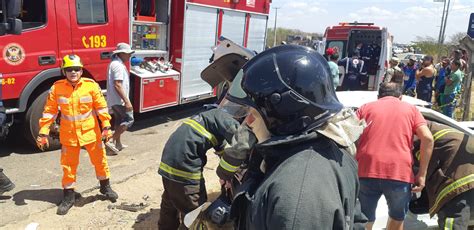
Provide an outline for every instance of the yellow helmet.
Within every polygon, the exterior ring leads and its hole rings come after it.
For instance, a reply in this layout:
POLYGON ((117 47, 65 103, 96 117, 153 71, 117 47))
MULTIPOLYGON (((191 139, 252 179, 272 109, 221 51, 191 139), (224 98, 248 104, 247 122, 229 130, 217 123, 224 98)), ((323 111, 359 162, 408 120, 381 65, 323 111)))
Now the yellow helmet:
POLYGON ((62 69, 70 67, 83 67, 83 65, 79 56, 70 54, 72 55, 67 55, 63 57, 62 65, 61 67, 62 69))

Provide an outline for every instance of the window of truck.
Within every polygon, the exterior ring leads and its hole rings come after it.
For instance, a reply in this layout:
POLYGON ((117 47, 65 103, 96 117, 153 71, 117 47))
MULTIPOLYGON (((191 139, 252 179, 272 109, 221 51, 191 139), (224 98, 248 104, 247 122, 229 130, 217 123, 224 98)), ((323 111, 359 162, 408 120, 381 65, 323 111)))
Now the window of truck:
POLYGON ((76 0, 76 11, 78 22, 78 24, 103 24, 107 22, 108 21, 106 7, 106 0, 76 0))
POLYGON ((44 0, 24 0, 21 5, 21 9, 19 17, 18 18, 23 21, 22 22, 23 31, 38 28, 44 26, 46 23, 47 14, 46 13, 46 1, 44 0))
POLYGON ((326 44, 326 49, 328 48, 332 48, 337 47, 340 58, 346 57, 345 56, 345 48, 346 42, 344 41, 328 41, 327 46, 326 44))

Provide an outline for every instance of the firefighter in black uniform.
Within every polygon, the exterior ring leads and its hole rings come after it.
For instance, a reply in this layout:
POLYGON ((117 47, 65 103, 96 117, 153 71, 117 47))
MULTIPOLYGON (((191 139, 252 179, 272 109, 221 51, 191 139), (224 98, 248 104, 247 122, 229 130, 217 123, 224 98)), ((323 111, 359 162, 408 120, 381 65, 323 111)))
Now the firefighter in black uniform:
POLYGON ((327 126, 343 109, 335 94, 327 61, 314 50, 302 46, 288 45, 277 47, 264 51, 245 64, 242 70, 235 78, 226 98, 236 103, 248 106, 250 111, 245 121, 259 140, 251 156, 260 155, 264 159, 260 165, 260 169, 264 174, 264 178, 255 191, 247 194, 247 205, 240 204, 240 197, 235 198, 232 209, 245 207, 244 216, 245 227, 238 227, 242 229, 344 229, 355 228, 355 223, 364 222, 357 204, 358 188, 357 165, 354 157, 334 140, 322 134, 317 130, 327 126))
POLYGON ((240 123, 222 109, 215 108, 203 112, 189 119, 186 119, 183 123, 169 138, 164 148, 161 161, 158 172, 162 177, 164 189, 161 202, 160 219, 158 224, 159 228, 164 230, 180 228, 180 218, 183 218, 185 214, 195 209, 208 200, 202 171, 207 161, 206 152, 213 147, 218 155, 222 152, 226 142, 230 142, 232 137, 238 128, 240 123))

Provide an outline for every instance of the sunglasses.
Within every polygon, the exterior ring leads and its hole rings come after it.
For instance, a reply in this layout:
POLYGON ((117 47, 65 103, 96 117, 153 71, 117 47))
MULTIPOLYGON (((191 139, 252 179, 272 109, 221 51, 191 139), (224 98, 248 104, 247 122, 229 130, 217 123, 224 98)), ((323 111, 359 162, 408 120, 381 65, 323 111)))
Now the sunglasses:
POLYGON ((73 71, 78 72, 82 70, 82 68, 80 67, 68 67, 64 69, 65 72, 69 72, 69 73, 73 71))

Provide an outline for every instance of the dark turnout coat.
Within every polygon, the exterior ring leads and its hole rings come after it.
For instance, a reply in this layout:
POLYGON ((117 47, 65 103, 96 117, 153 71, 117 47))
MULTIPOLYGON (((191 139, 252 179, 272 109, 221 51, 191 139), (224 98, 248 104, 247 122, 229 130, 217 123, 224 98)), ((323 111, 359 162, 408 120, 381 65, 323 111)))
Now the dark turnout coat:
POLYGON ((353 229, 357 226, 363 229, 363 225, 358 226, 357 223, 367 221, 360 211, 357 198, 359 187, 357 172, 357 164, 354 158, 342 149, 333 141, 314 132, 297 136, 291 136, 280 138, 273 138, 263 143, 257 145, 255 151, 263 156, 267 167, 265 178, 256 191, 247 210, 247 229, 331 229, 353 229))
MULTIPOLYGON (((428 126, 433 135, 434 143, 434 147, 428 168, 425 188, 427 192, 430 207, 429 212, 432 217, 435 214, 448 202, 455 197, 474 188, 474 136, 470 136, 448 126, 433 122, 429 122, 428 126)), ((415 144, 415 156, 419 161, 419 148, 420 144, 418 140, 415 144)))
POLYGON ((206 152, 213 147, 218 152, 222 151, 226 142, 230 142, 239 125, 239 123, 230 115, 219 109, 213 109, 201 113, 189 119, 184 120, 182 125, 172 134, 165 145, 158 173, 162 176, 170 180, 181 183, 191 185, 198 185, 203 178, 202 173, 203 168, 207 161, 206 152))

